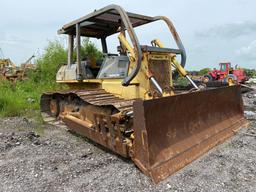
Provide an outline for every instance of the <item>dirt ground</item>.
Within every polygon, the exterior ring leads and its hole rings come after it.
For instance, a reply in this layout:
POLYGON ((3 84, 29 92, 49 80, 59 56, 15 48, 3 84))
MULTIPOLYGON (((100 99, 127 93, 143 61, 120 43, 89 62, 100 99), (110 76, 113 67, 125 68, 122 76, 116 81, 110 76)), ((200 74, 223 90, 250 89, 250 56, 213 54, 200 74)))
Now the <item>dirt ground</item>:
POLYGON ((245 116, 252 122, 248 129, 242 129, 236 136, 222 144, 159 184, 155 186, 149 178, 142 174, 130 160, 123 159, 89 142, 85 139, 62 129, 47 125, 39 125, 32 120, 20 117, 0 119, 0 191, 64 191, 144 191, 243 191, 256 191, 256 92, 244 93, 245 111, 245 116))

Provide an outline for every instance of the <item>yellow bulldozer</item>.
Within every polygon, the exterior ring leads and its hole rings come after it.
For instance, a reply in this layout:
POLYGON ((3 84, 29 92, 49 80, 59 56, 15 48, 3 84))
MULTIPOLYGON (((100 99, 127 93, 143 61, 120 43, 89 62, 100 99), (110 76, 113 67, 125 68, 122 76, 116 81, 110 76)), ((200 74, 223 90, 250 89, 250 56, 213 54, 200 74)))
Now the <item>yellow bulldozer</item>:
POLYGON ((68 35, 68 58, 67 65, 63 65, 56 74, 56 82, 68 85, 69 90, 43 93, 41 97, 41 110, 44 120, 49 123, 56 124, 63 122, 67 127, 75 132, 84 136, 124 157, 130 158, 142 172, 149 176, 157 183, 185 166, 209 150, 234 134, 239 128, 244 127, 247 123, 243 115, 243 104, 239 85, 210 89, 200 89, 187 74, 184 68, 186 60, 186 53, 181 40, 173 24, 167 17, 161 16, 151 17, 128 12, 117 5, 110 5, 71 22, 63 26, 57 33, 68 35), (170 40, 173 36, 178 48, 168 48, 158 39, 154 39, 147 45, 141 45, 138 37, 134 29, 157 21, 162 21, 170 31, 170 40), (97 38, 101 40, 102 49, 104 57, 100 63, 81 59, 81 37, 97 38), (184 92, 176 92, 173 86, 173 81, 179 75, 188 79, 194 88, 184 92), (119 42, 117 46, 118 54, 109 54, 106 38, 117 33, 119 42), (77 53, 74 61, 74 51, 77 53))

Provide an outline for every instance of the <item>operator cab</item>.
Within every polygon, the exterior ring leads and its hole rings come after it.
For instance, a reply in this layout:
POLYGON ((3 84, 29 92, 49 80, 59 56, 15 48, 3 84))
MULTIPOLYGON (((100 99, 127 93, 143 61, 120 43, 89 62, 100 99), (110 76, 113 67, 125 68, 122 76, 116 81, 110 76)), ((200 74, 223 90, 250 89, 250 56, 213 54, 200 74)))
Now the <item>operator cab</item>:
POLYGON ((220 63, 220 70, 223 72, 229 71, 230 68, 231 70, 231 63, 220 63))
POLYGON ((101 68, 97 76, 97 79, 114 78, 125 78, 128 74, 129 61, 129 57, 124 55, 119 55, 121 56, 106 56, 103 61, 101 67, 101 68))
MULTIPOLYGON (((179 54, 181 55, 181 66, 184 67, 186 58, 185 50, 173 25, 167 18, 159 16, 153 17, 126 12, 126 16, 122 14, 122 10, 117 6, 111 5, 112 9, 105 8, 97 10, 90 14, 73 21, 63 26, 58 32, 58 34, 68 34, 68 60, 67 65, 62 66, 57 73, 56 78, 58 82, 73 81, 82 81, 88 79, 108 79, 112 78, 117 79, 123 79, 122 85, 127 86, 138 73, 141 67, 142 57, 142 53, 148 52, 149 53, 163 53, 167 55, 170 53, 179 54), (157 21, 162 20, 166 23, 176 42, 178 49, 171 49, 160 46, 151 42, 152 46, 146 45, 140 45, 134 30, 136 27, 153 22, 157 21), (81 37, 95 38, 100 40, 104 59, 97 61, 91 58, 82 58, 81 53, 81 37), (118 38, 120 43, 117 47, 119 54, 109 54, 106 38, 119 32, 118 38), (132 63, 133 67, 129 68, 130 63, 132 63), (73 58, 75 54, 77 58, 73 58)), ((165 69, 165 73, 169 73, 170 67, 165 69)))

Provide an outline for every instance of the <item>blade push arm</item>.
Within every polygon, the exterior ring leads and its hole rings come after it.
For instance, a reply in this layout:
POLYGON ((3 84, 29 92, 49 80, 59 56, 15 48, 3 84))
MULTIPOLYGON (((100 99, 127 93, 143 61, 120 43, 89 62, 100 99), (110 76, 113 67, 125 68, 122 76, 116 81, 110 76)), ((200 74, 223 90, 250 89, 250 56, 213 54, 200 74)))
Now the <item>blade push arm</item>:
MULTIPOLYGON (((134 62, 135 60, 135 54, 133 49, 125 37, 121 32, 118 36, 118 38, 120 42, 124 47, 130 54, 130 60, 134 62)), ((145 72, 148 78, 153 84, 157 90, 162 96, 163 92, 163 91, 161 87, 156 80, 153 75, 149 72, 145 72)))
POLYGON ((133 61, 135 61, 135 54, 133 49, 125 37, 121 32, 118 36, 118 38, 122 45, 127 49, 130 54, 130 59, 133 61))
POLYGON ((179 62, 177 60, 175 55, 173 58, 172 56, 172 64, 174 64, 175 68, 176 68, 180 75, 188 79, 188 80, 193 86, 195 88, 199 90, 198 86, 194 83, 194 82, 188 75, 188 74, 185 69, 181 66, 179 62))
MULTIPOLYGON (((172 64, 176 69, 181 76, 187 78, 191 84, 192 84, 194 88, 199 89, 198 87, 190 77, 189 77, 187 72, 186 71, 177 60, 176 57, 176 55, 174 55, 171 60, 172 64)), ((164 44, 158 39, 155 39, 151 41, 151 43, 152 45, 160 47, 160 48, 164 48, 164 44)))

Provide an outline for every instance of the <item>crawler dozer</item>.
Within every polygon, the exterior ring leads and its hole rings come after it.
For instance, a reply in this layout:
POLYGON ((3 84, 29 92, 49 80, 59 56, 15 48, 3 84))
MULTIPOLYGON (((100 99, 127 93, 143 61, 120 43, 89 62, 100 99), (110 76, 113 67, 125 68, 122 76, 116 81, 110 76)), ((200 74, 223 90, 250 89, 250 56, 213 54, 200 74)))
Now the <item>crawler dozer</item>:
POLYGON ((110 5, 71 22, 63 26, 57 33, 68 35, 68 58, 67 65, 63 65, 56 74, 57 83, 67 84, 70 90, 43 93, 41 97, 41 112, 46 122, 57 124, 61 122, 71 130, 86 137, 124 157, 130 158, 142 172, 149 176, 157 183, 185 166, 234 134, 240 128, 247 124, 243 114, 243 105, 239 85, 230 86, 214 89, 201 89, 188 77, 184 68, 186 60, 186 53, 180 38, 173 24, 167 17, 161 16, 151 17, 128 12, 116 5, 110 5), (158 39, 150 40, 148 45, 141 45, 134 29, 143 25, 161 20, 166 25, 177 46, 173 48, 168 48, 158 39), (102 49, 104 56, 102 61, 85 60, 81 59, 81 37, 97 38, 101 40, 102 49), (190 81, 194 88, 185 92, 176 92, 173 86, 173 81, 179 74, 190 81), (118 42, 117 49, 119 54, 112 54, 108 52, 106 37, 117 33, 118 42))

